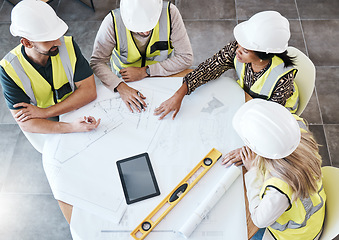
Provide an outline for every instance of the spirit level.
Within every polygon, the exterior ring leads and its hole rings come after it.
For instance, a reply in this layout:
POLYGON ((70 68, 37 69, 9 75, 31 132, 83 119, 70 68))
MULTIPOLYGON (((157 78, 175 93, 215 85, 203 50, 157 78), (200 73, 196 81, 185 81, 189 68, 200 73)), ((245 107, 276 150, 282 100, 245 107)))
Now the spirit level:
POLYGON ((142 222, 131 232, 131 236, 136 240, 140 240, 144 239, 163 218, 171 211, 174 207, 186 194, 202 177, 217 161, 222 155, 219 151, 213 148, 195 167, 163 200, 142 222))

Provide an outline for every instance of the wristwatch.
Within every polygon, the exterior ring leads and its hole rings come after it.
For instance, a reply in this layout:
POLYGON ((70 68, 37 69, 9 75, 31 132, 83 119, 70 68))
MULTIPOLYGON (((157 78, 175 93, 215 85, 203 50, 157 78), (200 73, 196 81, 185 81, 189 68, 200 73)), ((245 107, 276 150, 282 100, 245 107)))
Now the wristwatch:
POLYGON ((149 77, 150 75, 150 71, 149 66, 146 66, 146 73, 149 77))

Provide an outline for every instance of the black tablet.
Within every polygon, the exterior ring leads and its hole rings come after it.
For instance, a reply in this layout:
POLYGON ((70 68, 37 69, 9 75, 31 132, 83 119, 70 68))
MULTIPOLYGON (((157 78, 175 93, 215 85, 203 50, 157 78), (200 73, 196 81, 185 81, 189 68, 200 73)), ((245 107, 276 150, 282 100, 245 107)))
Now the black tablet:
POLYGON ((130 204, 146 199, 159 195, 160 195, 160 191, 152 168, 148 153, 143 153, 138 155, 123 159, 116 162, 120 177, 125 197, 127 204, 130 204))

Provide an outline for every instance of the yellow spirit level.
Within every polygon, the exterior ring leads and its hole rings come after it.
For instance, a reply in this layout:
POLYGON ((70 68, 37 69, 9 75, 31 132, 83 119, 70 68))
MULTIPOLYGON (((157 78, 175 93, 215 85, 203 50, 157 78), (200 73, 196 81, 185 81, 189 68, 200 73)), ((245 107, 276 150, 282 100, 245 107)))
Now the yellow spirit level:
POLYGON ((202 177, 217 161, 223 154, 217 150, 213 148, 197 165, 163 200, 136 228, 131 233, 132 237, 137 240, 141 240, 145 238, 155 227, 174 207, 186 194, 202 177))

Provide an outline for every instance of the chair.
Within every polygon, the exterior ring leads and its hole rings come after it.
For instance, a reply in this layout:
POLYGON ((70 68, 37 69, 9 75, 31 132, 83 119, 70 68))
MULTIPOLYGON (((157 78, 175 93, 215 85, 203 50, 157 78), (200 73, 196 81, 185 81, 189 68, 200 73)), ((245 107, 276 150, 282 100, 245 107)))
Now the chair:
POLYGON ((323 232, 320 239, 323 240, 331 240, 335 238, 339 233, 339 193, 338 189, 339 175, 339 168, 327 166, 322 168, 323 180, 323 186, 327 197, 326 204, 326 210, 324 226, 323 232))
POLYGON ((287 50, 288 51, 288 55, 292 57, 296 57, 295 60, 295 66, 298 70, 297 75, 296 73, 295 81, 298 87, 299 91, 299 106, 296 113, 299 117, 301 115, 310 99, 312 95, 314 89, 315 83, 315 76, 316 74, 315 67, 311 60, 302 52, 294 47, 288 47, 287 50))

